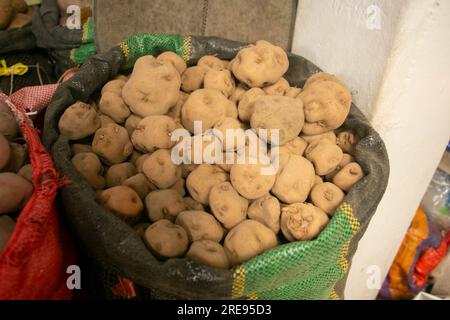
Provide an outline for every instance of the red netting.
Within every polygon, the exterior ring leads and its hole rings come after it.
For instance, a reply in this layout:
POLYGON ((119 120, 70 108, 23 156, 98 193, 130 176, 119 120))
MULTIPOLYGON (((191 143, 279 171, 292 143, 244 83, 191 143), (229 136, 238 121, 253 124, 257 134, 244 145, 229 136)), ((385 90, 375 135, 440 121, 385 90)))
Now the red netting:
POLYGON ((15 104, 5 94, 0 94, 0 98, 9 105, 22 129, 24 137, 29 147, 29 154, 33 172, 34 193, 18 218, 15 230, 8 244, 0 258, 0 299, 71 299, 73 294, 67 287, 66 282, 67 276, 66 271, 68 266, 76 263, 74 247, 68 233, 62 225, 57 210, 55 200, 57 190, 61 185, 61 181, 54 167, 52 159, 41 143, 38 134, 25 113, 25 109, 45 106, 57 86, 45 86, 45 88, 26 88, 14 98, 15 104))

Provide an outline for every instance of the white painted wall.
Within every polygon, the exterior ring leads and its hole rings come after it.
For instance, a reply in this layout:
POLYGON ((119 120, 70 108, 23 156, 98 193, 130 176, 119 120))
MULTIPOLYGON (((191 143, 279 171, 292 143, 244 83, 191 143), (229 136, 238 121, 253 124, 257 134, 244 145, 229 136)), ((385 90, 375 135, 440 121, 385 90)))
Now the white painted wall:
POLYGON ((374 299, 379 291, 367 287, 368 271, 373 266, 378 266, 381 282, 386 275, 450 137, 450 93, 448 89, 450 79, 450 0, 397 0, 393 1, 327 0, 299 0, 299 6, 293 51, 308 58, 329 72, 335 73, 355 91, 354 101, 366 114, 385 142, 390 159, 391 173, 387 190, 365 234, 360 242, 352 263, 345 292, 346 299, 374 299), (382 13, 381 29, 377 31, 365 29, 365 9, 372 4, 380 5, 382 13))
POLYGON ((299 0, 297 17, 292 51, 299 54, 312 61, 324 70, 335 74, 347 84, 352 92, 355 102, 365 114, 369 116, 377 93, 380 86, 383 74, 392 45, 399 19, 399 13, 407 0, 299 0), (380 29, 368 29, 374 17, 370 5, 377 5, 380 9, 380 29))

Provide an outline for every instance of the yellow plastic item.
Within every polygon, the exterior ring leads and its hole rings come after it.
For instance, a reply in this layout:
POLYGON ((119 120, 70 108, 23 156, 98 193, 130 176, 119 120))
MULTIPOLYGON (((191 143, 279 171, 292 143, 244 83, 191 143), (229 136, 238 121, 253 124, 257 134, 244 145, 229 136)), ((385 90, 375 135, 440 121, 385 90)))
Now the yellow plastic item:
POLYGON ((0 61, 0 76, 11 76, 11 74, 16 75, 23 75, 28 72, 28 66, 25 65, 21 63, 18 63, 9 67, 7 66, 6 62, 7 61, 3 59, 1 60, 0 61))

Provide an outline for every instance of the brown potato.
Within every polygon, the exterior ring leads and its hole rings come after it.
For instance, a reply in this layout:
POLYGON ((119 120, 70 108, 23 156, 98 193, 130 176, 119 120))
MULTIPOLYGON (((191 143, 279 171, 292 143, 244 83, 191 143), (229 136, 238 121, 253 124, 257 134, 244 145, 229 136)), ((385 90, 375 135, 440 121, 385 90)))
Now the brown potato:
POLYGON ((125 186, 117 186, 104 190, 100 195, 102 203, 113 213, 122 219, 129 222, 137 220, 144 208, 143 203, 139 196, 132 188, 125 186))
POLYGON ((124 86, 122 92, 122 96, 125 102, 129 107, 132 112, 142 117, 153 115, 161 115, 166 113, 178 101, 181 82, 180 75, 171 62, 163 61, 158 61, 152 56, 143 56, 137 60, 130 78, 124 86))
POLYGON ((222 246, 218 243, 214 241, 208 240, 199 240, 192 243, 186 255, 186 257, 192 260, 201 264, 215 268, 225 269, 229 269, 229 264, 228 259, 224 250, 222 246))
POLYGON ((249 122, 254 111, 255 110, 254 103, 257 97, 266 95, 266 93, 260 88, 251 88, 251 89, 242 94, 242 95, 239 101, 238 108, 238 115, 240 120, 242 121, 249 122))
POLYGON ((305 124, 302 130, 306 135, 317 135, 340 127, 344 122, 350 110, 352 98, 350 91, 343 85, 333 81, 317 81, 304 88, 298 97, 304 102, 305 124))
POLYGON ((106 92, 110 92, 121 95, 122 90, 124 86, 128 79, 128 78, 123 76, 119 76, 114 79, 106 83, 103 87, 101 91, 101 95, 105 94, 106 92))
POLYGON ((251 117, 251 127, 255 129, 261 139, 275 145, 283 145, 297 137, 301 131, 304 123, 303 105, 301 100, 282 96, 262 96, 255 99, 254 104, 255 110, 251 117), (277 129, 279 130, 279 137, 278 141, 273 141, 271 137, 272 130, 277 129), (266 136, 261 135, 261 129, 266 129, 267 131, 266 136))
POLYGON ((133 114, 131 114, 127 119, 125 122, 125 125, 124 125, 130 137, 132 137, 132 135, 134 131, 138 126, 139 123, 143 118, 133 114))
POLYGON ((187 178, 186 182, 186 186, 192 198, 197 201, 205 205, 209 204, 209 194, 214 185, 218 184, 225 181, 229 180, 229 175, 219 167, 213 165, 205 164, 200 164, 195 170, 191 172, 187 178))
POLYGON ((108 116, 104 114, 99 114, 100 124, 101 127, 104 127, 109 124, 114 124, 116 123, 113 119, 108 116))
POLYGON ((10 213, 21 210, 26 204, 32 195, 33 191, 33 187, 31 183, 22 177, 14 173, 4 172, 6 173, 0 173, 0 215, 10 213))
POLYGON ((124 122, 129 117, 131 113, 129 108, 125 103, 122 97, 121 92, 115 92, 107 91, 103 93, 99 102, 99 110, 104 114, 108 116, 113 119, 116 123, 120 124, 124 122))
POLYGON ((188 175, 198 167, 200 165, 194 164, 181 164, 182 172, 182 177, 183 179, 187 179, 188 175))
POLYGON ((33 177, 32 166, 31 164, 27 164, 20 169, 17 174, 24 178, 28 181, 32 183, 33 181, 33 177))
POLYGON ((10 156, 9 161, 6 167, 4 167, 4 171, 10 172, 14 172, 14 173, 18 172, 23 165, 24 165, 28 158, 28 147, 27 145, 23 145, 16 143, 11 143, 9 144, 10 148, 10 156))
POLYGON ((275 247, 278 245, 278 241, 274 232, 260 222, 253 220, 244 220, 230 231, 225 238, 224 243, 224 248, 231 265, 233 266, 247 261, 266 251, 275 247))
POLYGON ((278 81, 271 85, 263 88, 264 92, 268 95, 278 96, 282 96, 285 95, 286 90, 290 87, 288 82, 286 79, 282 78, 281 77, 278 81))
POLYGON ((359 141, 359 139, 353 132, 349 131, 343 131, 338 134, 336 143, 342 150, 342 151, 347 153, 352 154, 354 150, 354 148, 359 141))
POLYGON ((95 133, 92 145, 92 150, 107 164, 117 164, 125 161, 130 156, 133 151, 133 146, 130 140, 126 129, 116 124, 111 124, 99 129, 95 133))
POLYGON ((234 151, 237 149, 243 148, 245 145, 245 138, 244 136, 245 132, 243 124, 236 119, 231 117, 227 117, 217 122, 214 126, 214 133, 219 139, 223 147, 223 151, 234 151), (241 135, 243 140, 239 141, 239 136, 238 131, 240 132, 240 137, 241 135))
POLYGON ((184 104, 190 95, 182 91, 180 91, 180 95, 179 99, 175 105, 169 109, 169 110, 166 115, 172 118, 177 124, 177 125, 181 125, 181 116, 182 118, 181 111, 184 104))
POLYGON ((106 182, 107 187, 112 187, 122 185, 124 181, 138 173, 137 172, 136 168, 132 163, 128 162, 123 162, 125 163, 116 164, 111 166, 107 171, 105 176, 106 182))
POLYGON ((213 214, 220 223, 227 229, 231 229, 246 218, 248 205, 248 200, 240 196, 236 190, 233 187, 230 182, 226 181, 212 187, 209 196, 209 204, 213 214))
POLYGON ((334 75, 323 72, 319 72, 310 76, 305 83, 304 88, 306 88, 310 85, 315 82, 326 81, 332 81, 341 84, 340 80, 334 75))
POLYGON ((326 175, 334 171, 342 160, 343 156, 343 152, 336 144, 332 143, 327 140, 321 140, 309 144, 305 152, 305 157, 313 163, 316 173, 321 176, 326 175))
POLYGON ((286 52, 281 48, 273 45, 266 41, 260 40, 256 42, 256 44, 240 50, 236 56, 231 62, 231 70, 236 78, 250 87, 264 87, 275 83, 288 71, 289 63, 286 52))
POLYGON ((150 158, 151 153, 144 153, 136 158, 135 163, 135 167, 136 167, 138 172, 141 173, 143 173, 143 165, 145 161, 149 156, 150 158))
POLYGON ((321 209, 326 213, 330 215, 334 215, 335 211, 339 207, 343 200, 345 195, 343 191, 334 184, 327 182, 315 185, 312 190, 310 195, 311 201, 315 206, 321 209))
POLYGON ((6 106, 0 113, 0 132, 4 137, 10 141, 11 141, 18 136, 19 131, 19 127, 11 111, 10 111, 8 106, 6 106), (8 109, 5 108, 7 107, 8 109))
POLYGON ((72 163, 77 171, 81 174, 89 185, 95 190, 103 189, 106 184, 105 180, 103 176, 103 167, 99 159, 96 154, 91 152, 85 153, 79 153, 75 155, 72 159, 72 163))
POLYGON ((235 89, 235 83, 230 71, 228 70, 222 70, 218 71, 218 70, 211 69, 205 74, 204 81, 204 89, 214 89, 219 91, 227 98, 231 96, 235 89))
POLYGON ((214 216, 206 212, 200 211, 184 211, 179 213, 176 219, 176 224, 181 226, 185 229, 188 236, 189 242, 192 242, 200 240, 209 240, 219 242, 223 239, 224 231, 220 224, 214 217, 214 216))
POLYGON ((7 139, 0 133, 0 170, 4 168, 9 162, 11 154, 11 150, 7 139))
POLYGON ((123 182, 122 185, 127 186, 131 188, 135 191, 137 192, 141 199, 143 199, 152 191, 156 190, 156 186, 155 186, 148 181, 144 174, 140 173, 139 173, 135 175, 131 177, 130 177, 123 182))
POLYGON ((325 176, 325 179, 328 181, 332 181, 333 177, 344 167, 348 164, 352 162, 355 162, 354 158, 351 155, 344 153, 341 161, 335 170, 325 176))
POLYGON ((161 53, 156 59, 157 61, 162 62, 169 62, 173 65, 180 75, 184 72, 187 68, 186 62, 178 55, 175 52, 168 51, 161 53))
POLYGON ((197 65, 205 68, 209 70, 213 70, 220 71, 226 69, 228 64, 228 61, 224 61, 214 56, 208 55, 204 55, 206 56, 203 56, 198 60, 197 65))
POLYGON ((296 137, 292 140, 291 140, 282 146, 279 147, 279 152, 280 154, 284 152, 293 155, 303 156, 305 150, 306 150, 307 146, 307 142, 303 139, 300 137, 296 137))
POLYGON ((191 197, 185 197, 183 198, 186 208, 186 210, 193 211, 191 210, 198 211, 205 211, 205 206, 199 202, 195 200, 191 197))
POLYGON ((181 176, 181 167, 173 163, 171 158, 170 151, 166 149, 159 149, 153 153, 146 159, 144 161, 142 166, 142 170, 150 182, 154 183, 157 187, 161 189, 165 189, 171 187, 181 176))
POLYGON ((177 180, 174 185, 172 185, 169 189, 173 190, 179 194, 183 197, 186 195, 185 184, 185 180, 182 178, 181 178, 177 180))
POLYGON ((177 142, 171 140, 171 135, 174 130, 178 128, 178 126, 173 119, 168 116, 162 115, 156 116, 148 116, 141 120, 131 136, 131 140, 135 148, 143 152, 152 152, 158 149, 169 149, 177 142))
POLYGON ((276 196, 282 201, 289 204, 297 202, 304 202, 307 198, 315 180, 315 174, 313 165, 306 159, 297 155, 290 155, 284 164, 280 165, 280 169, 275 182, 271 190, 274 195, 276 196))
POLYGON ((74 156, 79 153, 94 152, 92 151, 92 147, 91 145, 77 144, 72 144, 71 147, 71 151, 73 156, 74 156))
POLYGON ((308 144, 319 141, 323 139, 330 141, 328 142, 336 143, 336 140, 337 138, 334 132, 333 131, 329 131, 324 133, 316 135, 309 135, 301 134, 300 137, 305 140, 308 144))
POLYGON ((145 198, 145 205, 149 219, 153 222, 159 220, 166 219, 174 222, 178 214, 186 209, 184 201, 182 196, 173 190, 169 189, 163 190, 158 190, 150 192, 145 198))
POLYGON ((58 124, 59 128, 61 134, 65 136, 71 140, 77 140, 85 138, 95 133, 95 131, 102 125, 95 109, 89 104, 79 101, 67 108, 61 117, 58 124))
POLYGON ((27 12, 29 7, 28 6, 25 0, 12 0, 12 6, 14 9, 16 13, 25 13, 27 12))
POLYGON ((268 193, 275 183, 276 175, 263 175, 262 172, 263 168, 267 166, 258 163, 254 164, 247 163, 245 164, 236 164, 232 166, 230 173, 231 182, 234 188, 245 198, 250 200, 259 198, 263 196, 268 193))
POLYGON ((194 67, 190 67, 185 70, 181 77, 181 89, 185 92, 190 93, 201 88, 202 88, 204 80, 205 75, 208 70, 207 68, 200 66, 192 66, 194 67))
POLYGON ((186 231, 181 227, 172 223, 168 220, 163 219, 156 222, 149 226, 145 232, 144 240, 149 250, 159 258, 174 258, 183 256, 187 250, 189 245, 186 231))
POLYGON ((5 214, 4 216, 0 216, 0 256, 6 247, 14 231, 16 225, 15 221, 5 214))
POLYGON ((182 109, 182 123, 184 127, 192 133, 194 133, 194 121, 201 121, 202 127, 202 133, 211 128, 218 122, 227 116, 227 105, 234 104, 219 92, 220 91, 209 89, 200 89, 193 92, 186 101, 182 109))
POLYGON ((8 30, 20 29, 29 24, 31 24, 32 18, 32 17, 26 14, 20 13, 16 13, 14 16, 7 29, 8 30))
POLYGON ((12 0, 1 0, 0 5, 0 30, 3 30, 7 28, 12 20, 14 15, 14 10, 12 6, 12 0))
POLYGON ((285 237, 288 241, 294 241, 299 240, 303 241, 307 240, 311 240, 317 237, 320 232, 325 228, 329 220, 327 214, 320 209, 309 203, 295 203, 282 208, 281 219, 280 223, 282 232, 285 237))
POLYGON ((299 94, 300 94, 302 90, 301 88, 294 87, 290 87, 286 89, 284 95, 289 97, 296 98, 297 98, 299 94))
POLYGON ((343 167, 337 174, 333 177, 332 182, 337 186, 346 192, 348 192, 359 180, 363 178, 364 174, 362 169, 358 163, 352 162, 343 167))
POLYGON ((279 200, 275 197, 268 194, 264 196, 253 201, 248 209, 248 217, 259 222, 263 224, 272 230, 276 235, 280 229, 280 221, 281 209, 279 200))
POLYGON ((246 91, 246 90, 243 85, 239 85, 235 87, 235 89, 229 98, 229 100, 233 102, 234 104, 238 104, 238 103, 243 95, 246 91))
POLYGON ((315 176, 314 185, 312 186, 316 186, 315 185, 323 183, 323 181, 322 177, 321 177, 317 175, 315 176))

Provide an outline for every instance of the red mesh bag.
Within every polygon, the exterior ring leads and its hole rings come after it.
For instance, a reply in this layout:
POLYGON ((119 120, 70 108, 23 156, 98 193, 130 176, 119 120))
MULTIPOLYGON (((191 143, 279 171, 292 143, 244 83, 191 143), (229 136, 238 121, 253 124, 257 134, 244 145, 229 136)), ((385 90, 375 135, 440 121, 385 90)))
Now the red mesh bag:
POLYGON ((10 97, 0 93, 0 99, 10 107, 22 129, 23 135, 28 145, 30 162, 32 166, 34 191, 31 198, 23 209, 17 221, 15 230, 0 258, 0 299, 71 299, 73 295, 72 291, 67 288, 67 266, 76 264, 75 252, 72 241, 60 220, 55 200, 58 188, 63 184, 55 169, 51 158, 41 143, 38 133, 26 113, 24 103, 26 97, 26 110, 31 111, 38 111, 48 103, 57 85, 48 86, 24 88, 10 97))

